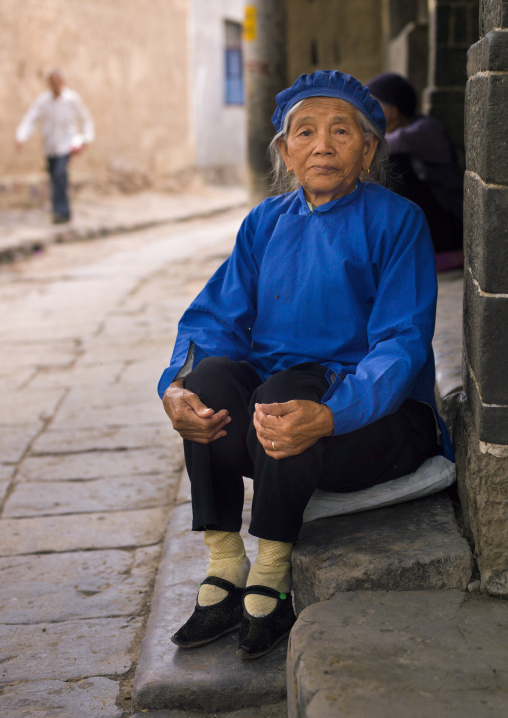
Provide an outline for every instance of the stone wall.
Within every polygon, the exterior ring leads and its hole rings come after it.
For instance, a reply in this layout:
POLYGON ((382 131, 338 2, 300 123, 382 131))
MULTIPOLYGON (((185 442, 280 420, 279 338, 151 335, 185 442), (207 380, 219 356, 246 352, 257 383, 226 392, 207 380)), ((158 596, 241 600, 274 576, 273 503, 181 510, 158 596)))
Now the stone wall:
MULTIPOLYGON (((508 374, 507 370, 508 342, 508 227, 507 219, 508 201, 508 124, 506 120, 508 105, 508 17, 505 28, 484 21, 483 28, 484 36, 469 51, 466 117, 466 213, 465 240, 467 263, 465 275, 466 287, 465 318, 465 375, 468 398, 474 417, 480 440, 500 444, 508 444, 508 374)), ((498 6, 508 5, 499 1, 498 6)))
POLYGON ((508 108, 508 1, 490 0, 481 3, 481 39, 469 50, 466 101, 465 251, 464 350, 464 383, 467 399, 460 409, 455 432, 459 487, 466 525, 475 543, 484 589, 494 594, 508 596, 508 408, 508 274, 506 270, 508 263, 508 126, 506 119, 508 108))
POLYGON ((0 103, 3 109, 0 124, 0 183, 14 185, 29 177, 34 181, 43 169, 40 139, 31 139, 18 155, 13 148, 15 128, 34 97, 45 88, 44 73, 55 65, 66 71, 69 86, 80 93, 94 116, 98 138, 84 154, 73 162, 73 179, 88 177, 112 180, 138 186, 180 172, 193 164, 193 151, 189 129, 187 34, 187 0, 148 0, 142 5, 136 0, 0 0, 0 62, 2 69, 0 80, 0 103))
POLYGON ((464 135, 464 97, 466 78, 467 53, 469 46, 478 39, 478 8, 479 0, 435 0, 429 3, 430 14, 429 51, 429 80, 424 99, 424 112, 436 117, 445 124, 452 140, 459 151, 459 159, 463 161, 464 135))
POLYGON ((418 111, 423 107, 422 98, 423 92, 427 85, 428 79, 428 13, 427 0, 383 0, 385 20, 384 24, 386 48, 386 70, 396 72, 408 78, 415 88, 418 100, 418 111))
POLYGON ((383 70, 382 4, 377 0, 289 0, 287 4, 288 70, 288 83, 292 83, 301 73, 309 73, 321 69, 337 69, 352 75, 363 82, 383 70))

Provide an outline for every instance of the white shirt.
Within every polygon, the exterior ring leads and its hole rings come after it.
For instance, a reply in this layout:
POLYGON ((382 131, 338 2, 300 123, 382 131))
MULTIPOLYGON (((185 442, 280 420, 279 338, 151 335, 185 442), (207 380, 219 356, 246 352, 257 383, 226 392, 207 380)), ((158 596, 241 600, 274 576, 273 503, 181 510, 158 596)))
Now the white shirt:
POLYGON ((94 124, 91 116, 78 93, 64 86, 59 96, 55 97, 50 90, 41 93, 35 100, 23 118, 16 131, 16 139, 20 142, 25 142, 39 126, 43 136, 45 156, 63 156, 68 154, 75 148, 91 142, 95 138, 94 124), (81 124, 81 134, 78 128, 81 124))

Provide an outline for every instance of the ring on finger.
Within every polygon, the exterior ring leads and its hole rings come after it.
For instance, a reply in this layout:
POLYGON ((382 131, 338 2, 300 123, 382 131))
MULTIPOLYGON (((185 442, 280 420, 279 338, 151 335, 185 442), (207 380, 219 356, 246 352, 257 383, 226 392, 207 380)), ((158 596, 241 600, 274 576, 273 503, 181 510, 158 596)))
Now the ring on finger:
POLYGON ((276 447, 273 441, 271 442, 272 446, 272 450, 274 451, 277 451, 276 447))

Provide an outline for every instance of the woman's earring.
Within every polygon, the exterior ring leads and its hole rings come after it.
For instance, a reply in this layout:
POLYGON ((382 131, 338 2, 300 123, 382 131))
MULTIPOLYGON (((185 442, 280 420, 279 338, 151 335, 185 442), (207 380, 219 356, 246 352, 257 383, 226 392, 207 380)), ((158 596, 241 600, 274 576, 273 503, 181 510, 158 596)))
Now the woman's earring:
POLYGON ((287 174, 290 174, 291 172, 291 171, 288 167, 287 169, 287 174))

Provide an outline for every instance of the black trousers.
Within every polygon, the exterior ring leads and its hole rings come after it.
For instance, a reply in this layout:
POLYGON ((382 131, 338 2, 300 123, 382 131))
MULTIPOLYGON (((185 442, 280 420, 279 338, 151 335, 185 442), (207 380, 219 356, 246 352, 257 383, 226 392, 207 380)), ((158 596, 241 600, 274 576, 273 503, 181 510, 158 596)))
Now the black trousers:
POLYGON ((434 414, 429 406, 413 400, 406 400, 396 412, 352 433, 323 438, 299 455, 279 460, 267 456, 257 437, 252 421, 255 403, 285 402, 296 398, 319 402, 329 385, 325 375, 327 370, 319 364, 309 363, 297 365, 279 373, 262 382, 253 367, 246 361, 235 362, 225 357, 212 357, 202 360, 184 380, 184 387, 198 395, 205 405, 217 411, 226 408, 232 420, 226 427, 227 435, 207 445, 184 440, 185 461, 191 482, 193 530, 213 529, 236 532, 241 528, 244 497, 243 475, 254 480, 254 495, 249 533, 265 539, 292 542, 297 539, 306 505, 316 488, 339 493, 354 491, 397 478, 414 471, 427 459, 439 452, 434 414))

